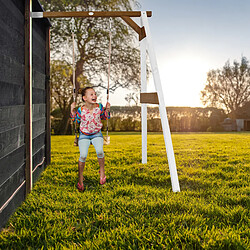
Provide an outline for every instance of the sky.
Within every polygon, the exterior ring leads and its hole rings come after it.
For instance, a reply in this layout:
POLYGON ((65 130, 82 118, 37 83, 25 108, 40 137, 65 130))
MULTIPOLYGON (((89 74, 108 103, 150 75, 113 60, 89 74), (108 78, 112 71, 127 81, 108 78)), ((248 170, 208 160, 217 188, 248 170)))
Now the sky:
MULTIPOLYGON (((143 0, 139 0, 141 7, 135 7, 134 10, 151 10, 153 15, 149 19, 149 24, 158 65, 164 96, 166 106, 180 106, 203 107, 200 97, 200 92, 205 87, 207 72, 212 69, 218 69, 223 67, 228 59, 232 64, 234 60, 240 61, 241 57, 244 56, 250 59, 250 0, 143 0)), ((110 101, 111 105, 126 105, 125 96, 127 92, 122 89, 118 89, 115 93, 110 95, 110 101)), ((151 77, 148 83, 148 92, 155 92, 154 83, 151 77)), ((139 23, 139 18, 134 20, 139 23)))

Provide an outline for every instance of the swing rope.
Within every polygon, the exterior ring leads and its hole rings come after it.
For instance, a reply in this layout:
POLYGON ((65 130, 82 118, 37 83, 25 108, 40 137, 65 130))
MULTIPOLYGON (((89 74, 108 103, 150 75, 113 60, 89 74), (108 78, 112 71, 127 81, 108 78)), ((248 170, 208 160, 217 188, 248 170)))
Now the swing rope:
MULTIPOLYGON (((109 21, 109 54, 108 71, 108 78, 107 95, 107 104, 109 101, 109 89, 110 77, 110 73, 111 57, 111 43, 112 39, 111 32, 111 20, 112 20, 110 16, 109 21)), ((109 144, 110 143, 110 139, 108 135, 109 133, 109 119, 107 119, 107 123, 106 138, 106 144, 109 144)))
MULTIPOLYGON (((108 69, 108 79, 107 94, 107 102, 109 102, 109 95, 110 79, 110 75, 111 59, 111 43, 112 39, 111 32, 112 27, 111 26, 111 20, 113 19, 109 18, 109 54, 108 69)), ((106 133, 107 139, 108 141, 108 120, 110 119, 107 119, 107 129, 106 133)))
MULTIPOLYGON (((74 32, 72 32, 72 74, 73 80, 72 78, 73 82, 73 99, 76 104, 77 95, 76 91, 75 76, 75 58, 74 41, 74 32)), ((74 145, 74 146, 78 146, 78 142, 77 129, 77 122, 75 119, 74 124, 75 136, 74 145)))

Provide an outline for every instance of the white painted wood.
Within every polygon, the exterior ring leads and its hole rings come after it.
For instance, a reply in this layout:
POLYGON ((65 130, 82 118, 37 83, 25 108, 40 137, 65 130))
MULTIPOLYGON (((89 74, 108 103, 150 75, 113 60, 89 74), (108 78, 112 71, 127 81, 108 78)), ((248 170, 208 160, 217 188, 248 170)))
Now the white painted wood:
MULTIPOLYGON (((141 104, 141 119, 142 139, 142 163, 145 164, 147 163, 147 104, 141 104)), ((146 65, 146 39, 142 39, 140 42, 140 46, 141 64, 141 93, 146 93, 147 91, 147 84, 146 65)))
POLYGON ((31 12, 31 17, 34 18, 43 18, 43 12, 31 12))
POLYGON ((180 190, 176 166, 172 142, 169 125, 167 115, 161 83, 157 62, 155 54, 153 47, 153 44, 151 36, 146 12, 144 10, 141 15, 141 20, 146 32, 146 40, 148 44, 148 53, 150 61, 151 68, 153 76, 155 87, 158 94, 159 104, 159 108, 161 119, 162 126, 164 137, 169 166, 171 178, 172 188, 173 192, 179 192, 180 190))
POLYGON ((30 46, 29 44, 30 51, 29 56, 30 54, 29 62, 30 60, 29 66, 30 64, 29 78, 30 76, 30 94, 29 92, 30 98, 30 104, 29 102, 30 110, 30 115, 29 113, 30 119, 30 156, 29 154, 30 160, 30 186, 32 191, 33 185, 33 175, 32 171, 33 161, 33 147, 32 142, 33 122, 32 116, 33 112, 32 107, 33 102, 32 93, 33 78, 32 76, 33 72, 32 59, 33 55, 32 42, 32 19, 31 15, 32 11, 32 0, 30 0, 30 18, 29 16, 30 22, 30 36, 29 40, 30 46))

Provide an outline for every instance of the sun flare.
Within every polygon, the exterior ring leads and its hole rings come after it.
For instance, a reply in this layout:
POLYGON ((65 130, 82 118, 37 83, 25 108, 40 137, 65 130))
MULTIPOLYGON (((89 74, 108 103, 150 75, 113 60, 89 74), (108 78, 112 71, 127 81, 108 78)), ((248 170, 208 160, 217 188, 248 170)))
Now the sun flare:
MULTIPOLYGON (((159 68, 165 100, 166 106, 189 106, 193 107, 202 106, 200 99, 200 92, 204 87, 206 81, 206 77, 209 67, 207 63, 200 58, 189 56, 191 57, 186 57, 178 57, 174 59, 166 61, 160 60, 159 63, 159 68)), ((154 91, 154 85, 152 75, 149 80, 149 91, 154 91)))

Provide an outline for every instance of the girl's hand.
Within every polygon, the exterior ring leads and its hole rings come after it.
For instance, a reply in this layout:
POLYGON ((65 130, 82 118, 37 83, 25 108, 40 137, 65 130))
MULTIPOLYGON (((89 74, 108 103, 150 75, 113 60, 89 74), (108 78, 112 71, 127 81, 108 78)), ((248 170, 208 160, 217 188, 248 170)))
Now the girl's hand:
POLYGON ((71 112, 74 112, 76 107, 76 102, 73 102, 71 105, 71 112))
POLYGON ((108 101, 106 105, 106 109, 109 113, 110 111, 110 103, 108 101))

